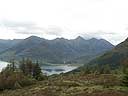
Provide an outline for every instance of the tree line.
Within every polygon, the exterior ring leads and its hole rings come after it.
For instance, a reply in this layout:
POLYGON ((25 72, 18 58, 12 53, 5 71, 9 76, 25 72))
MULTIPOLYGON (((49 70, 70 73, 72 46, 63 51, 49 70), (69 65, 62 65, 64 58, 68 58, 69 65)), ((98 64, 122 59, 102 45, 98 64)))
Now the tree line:
POLYGON ((37 80, 40 80, 42 77, 42 73, 41 68, 38 61, 35 62, 37 63, 33 63, 32 60, 27 58, 28 59, 24 59, 24 57, 21 62, 20 60, 19 68, 23 73, 24 75, 33 77, 34 78, 37 80))
POLYGON ((32 60, 28 58, 25 59, 24 57, 20 62, 16 62, 14 59, 10 60, 10 62, 7 66, 7 67, 3 69, 0 73, 0 90, 11 89, 22 88, 22 87, 30 85, 36 83, 37 80, 42 80, 46 78, 46 76, 42 73, 40 65, 38 61, 34 62, 32 62, 32 60))

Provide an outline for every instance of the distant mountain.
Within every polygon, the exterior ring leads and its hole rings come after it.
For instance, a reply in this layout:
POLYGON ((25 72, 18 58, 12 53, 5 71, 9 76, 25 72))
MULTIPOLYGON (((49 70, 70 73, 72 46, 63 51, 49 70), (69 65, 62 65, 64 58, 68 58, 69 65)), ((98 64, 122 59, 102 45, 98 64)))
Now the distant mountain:
POLYGON ((34 60, 38 60, 50 63, 84 63, 82 62, 86 60, 86 62, 90 60, 98 55, 100 55, 105 52, 113 48, 114 47, 112 44, 105 40, 101 39, 97 39, 93 38, 89 40, 85 40, 84 38, 80 37, 80 36, 75 39, 70 40, 62 38, 57 38, 53 40, 47 40, 39 37, 33 36, 30 37, 25 39, 18 43, 13 45, 12 47, 5 50, 0 54, 0 58, 4 60, 9 60, 13 55, 17 59, 24 57, 28 57, 33 59, 34 60))
POLYGON ((21 41, 23 40, 19 39, 9 40, 6 40, 0 39, 0 52, 4 51, 9 48, 10 48, 16 44, 17 44, 21 41))
POLYGON ((116 67, 122 64, 122 62, 126 60, 127 58, 128 60, 128 37, 125 41, 116 46, 114 47, 116 48, 114 48, 108 52, 107 52, 103 55, 99 57, 98 57, 90 62, 89 65, 93 64, 106 65, 108 64, 109 65, 112 67, 116 67))

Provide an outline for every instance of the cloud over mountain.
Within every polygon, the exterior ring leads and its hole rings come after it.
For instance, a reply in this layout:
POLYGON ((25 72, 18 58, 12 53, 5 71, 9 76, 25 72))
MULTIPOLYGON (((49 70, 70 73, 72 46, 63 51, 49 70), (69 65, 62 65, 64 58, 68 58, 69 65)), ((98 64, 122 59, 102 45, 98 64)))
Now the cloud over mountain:
POLYGON ((39 26, 36 24, 32 22, 22 22, 10 21, 4 20, 6 21, 2 21, 0 25, 0 27, 4 27, 10 30, 13 30, 16 34, 31 35, 42 35, 40 34, 44 35, 42 34, 50 35, 61 36, 63 31, 62 29, 56 26, 48 26, 48 28, 44 28, 39 26))

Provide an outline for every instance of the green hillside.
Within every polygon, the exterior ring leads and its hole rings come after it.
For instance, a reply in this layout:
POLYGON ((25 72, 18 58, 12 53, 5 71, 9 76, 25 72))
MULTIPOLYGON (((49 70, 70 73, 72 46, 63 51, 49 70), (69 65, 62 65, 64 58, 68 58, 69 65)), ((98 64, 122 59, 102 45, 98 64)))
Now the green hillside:
POLYGON ((94 64, 103 65, 109 65, 114 68, 115 67, 120 66, 122 63, 123 62, 127 59, 128 59, 128 39, 125 40, 125 41, 116 46, 115 45, 115 49, 114 47, 111 51, 107 52, 103 55, 91 61, 89 64, 93 64, 92 65, 94 64))

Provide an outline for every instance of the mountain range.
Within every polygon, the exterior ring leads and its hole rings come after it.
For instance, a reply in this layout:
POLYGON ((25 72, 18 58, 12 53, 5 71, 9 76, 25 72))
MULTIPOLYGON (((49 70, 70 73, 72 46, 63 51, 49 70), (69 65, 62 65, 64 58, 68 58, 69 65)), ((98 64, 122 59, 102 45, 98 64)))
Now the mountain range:
POLYGON ((35 36, 31 36, 25 39, 6 40, 0 40, 0 59, 3 60, 7 61, 14 57, 14 58, 18 60, 24 57, 27 57, 32 59, 33 60, 39 60, 44 62, 53 63, 83 63, 88 62, 98 56, 110 50, 114 47, 112 44, 107 41, 103 39, 98 39, 94 38, 87 40, 86 40, 82 37, 80 37, 80 36, 75 39, 67 40, 69 39, 61 38, 57 38, 53 40, 49 40, 35 36))

